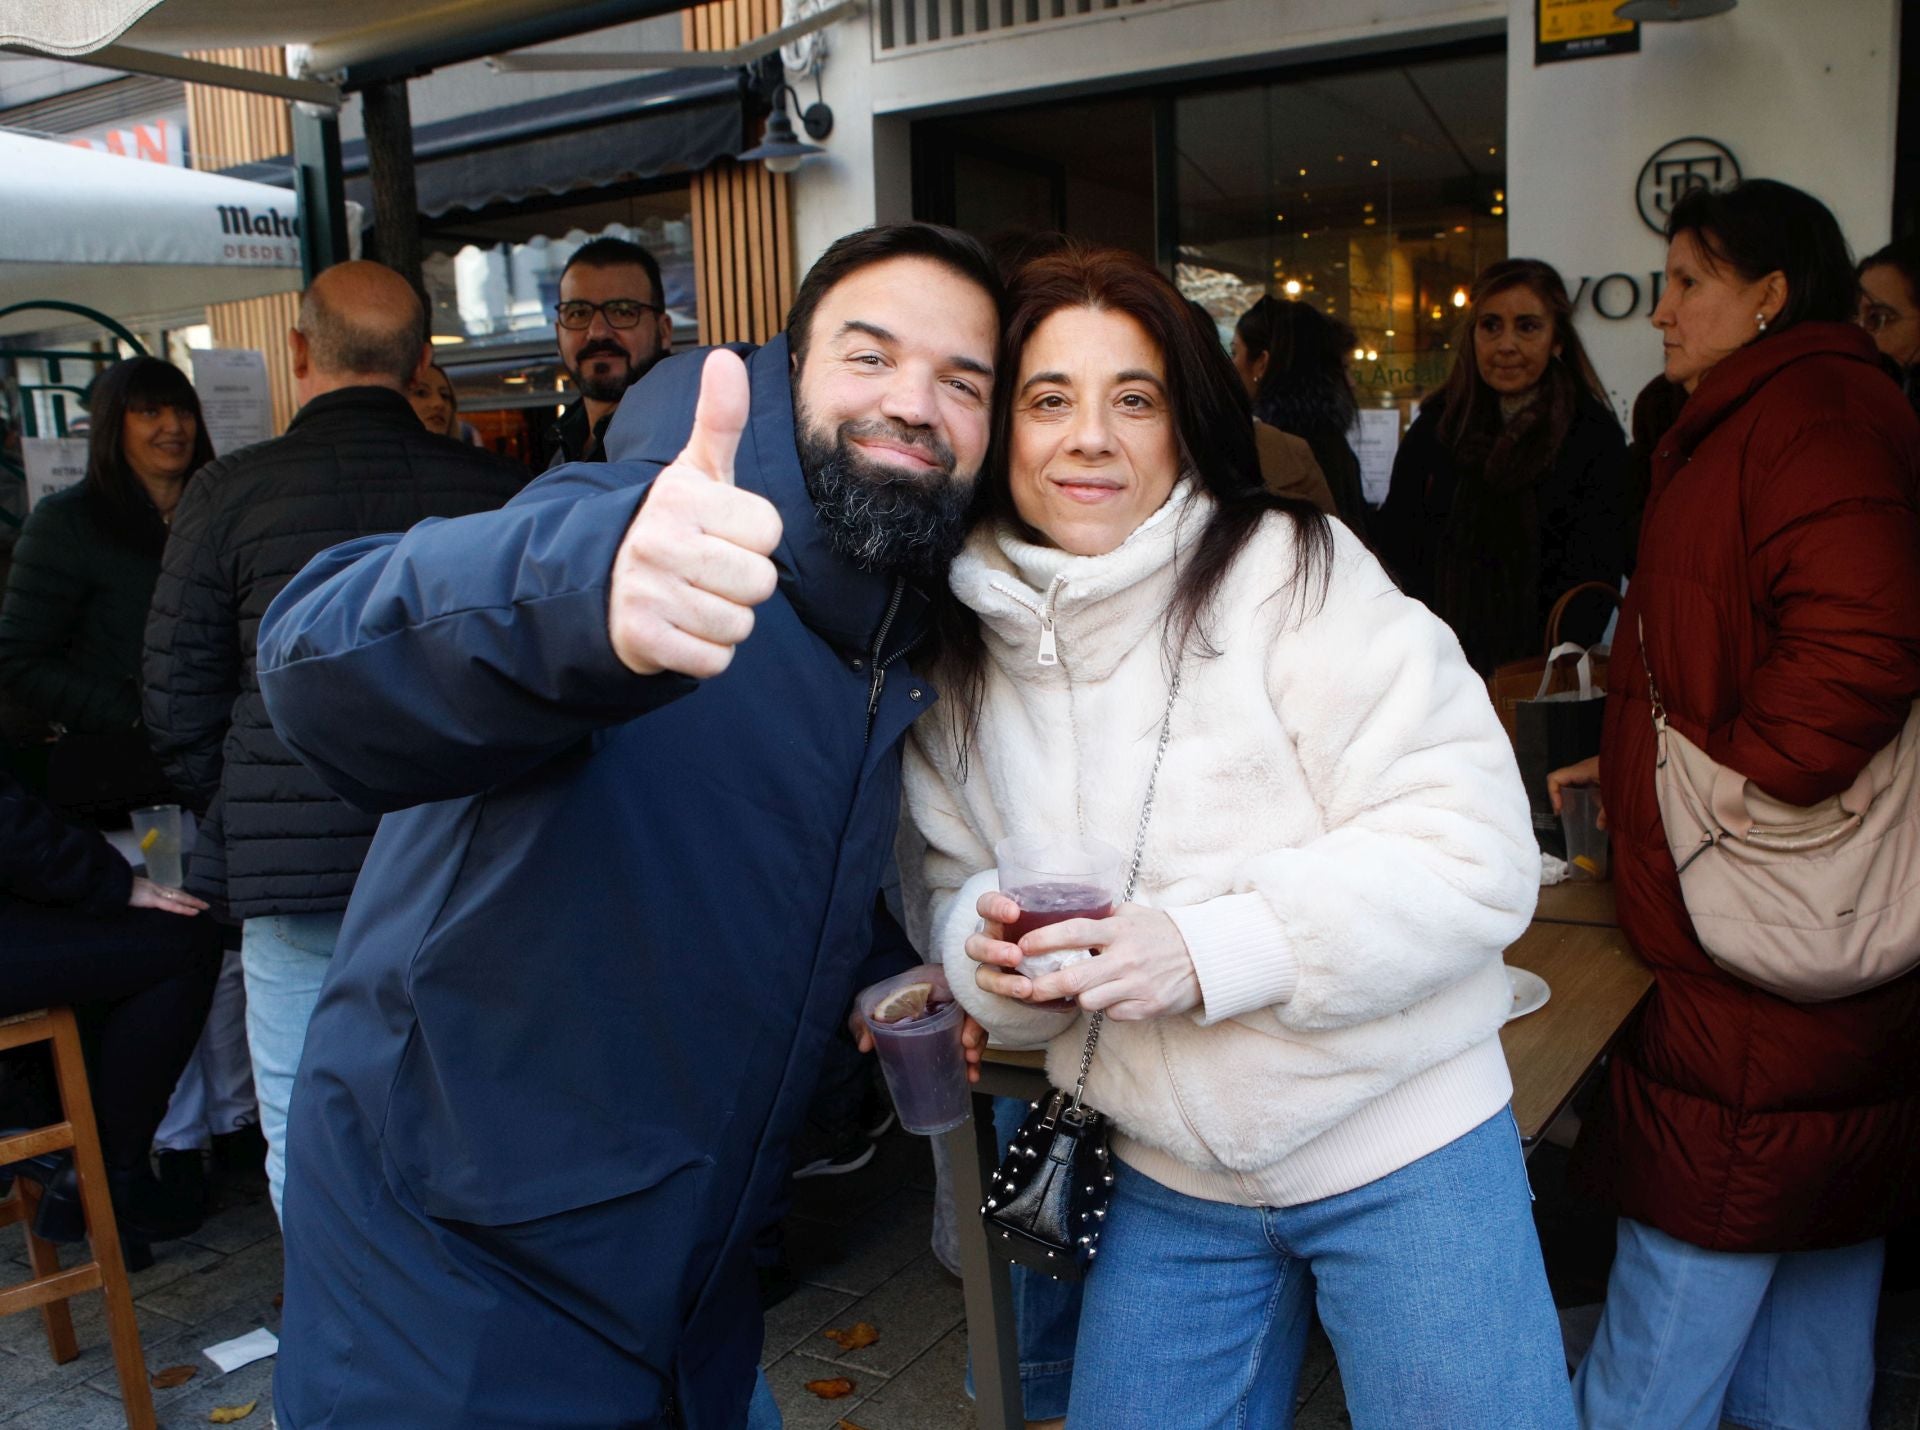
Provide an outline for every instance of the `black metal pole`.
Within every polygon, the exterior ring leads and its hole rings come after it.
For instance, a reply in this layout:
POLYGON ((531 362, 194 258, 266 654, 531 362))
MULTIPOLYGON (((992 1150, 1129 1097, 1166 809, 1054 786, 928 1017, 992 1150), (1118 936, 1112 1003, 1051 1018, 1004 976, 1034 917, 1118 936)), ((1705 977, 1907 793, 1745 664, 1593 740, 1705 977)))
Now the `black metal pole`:
POLYGON ((304 282, 309 284, 320 271, 349 257, 347 217, 337 115, 333 110, 305 104, 295 104, 292 115, 296 186, 300 211, 300 236, 304 282))
POLYGON ((361 93, 370 182, 372 190, 375 258, 401 274, 424 297, 422 268, 423 250, 420 235, 409 98, 406 78, 372 84, 361 93))

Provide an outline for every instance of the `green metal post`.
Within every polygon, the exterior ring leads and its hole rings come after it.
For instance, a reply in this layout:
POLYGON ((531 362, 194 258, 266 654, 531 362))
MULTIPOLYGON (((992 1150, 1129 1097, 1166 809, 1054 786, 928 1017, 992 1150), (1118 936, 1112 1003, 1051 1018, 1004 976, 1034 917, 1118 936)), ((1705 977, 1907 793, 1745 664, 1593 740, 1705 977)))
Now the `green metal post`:
POLYGON ((293 105, 292 121, 304 283, 310 284, 319 272, 349 257, 347 217, 337 112, 320 106, 300 103, 293 105))

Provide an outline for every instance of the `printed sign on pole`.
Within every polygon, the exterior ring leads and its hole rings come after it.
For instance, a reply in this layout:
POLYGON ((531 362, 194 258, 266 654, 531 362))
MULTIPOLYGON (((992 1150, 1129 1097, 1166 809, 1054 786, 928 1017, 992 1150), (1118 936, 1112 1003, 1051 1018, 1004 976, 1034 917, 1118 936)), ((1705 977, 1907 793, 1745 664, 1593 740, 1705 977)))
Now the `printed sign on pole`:
POLYGON ((217 456, 270 439, 274 435, 272 405, 264 357, 259 351, 248 349, 192 349, 193 384, 199 396, 210 440, 217 456))

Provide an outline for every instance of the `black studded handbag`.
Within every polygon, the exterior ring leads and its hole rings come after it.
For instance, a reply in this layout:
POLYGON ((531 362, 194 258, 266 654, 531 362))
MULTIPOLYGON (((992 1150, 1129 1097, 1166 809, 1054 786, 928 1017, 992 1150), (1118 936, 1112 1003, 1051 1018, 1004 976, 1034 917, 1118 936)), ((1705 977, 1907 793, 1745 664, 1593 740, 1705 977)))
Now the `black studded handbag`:
MULTIPOLYGON (((981 1210, 991 1248, 1019 1264, 1058 1280, 1079 1280, 1089 1271, 1097 1252, 1114 1182, 1110 1161, 1108 1118, 1084 1104, 1084 1091, 1105 1016, 1097 1012, 1091 1015, 1075 1088, 1071 1094, 1059 1089, 1032 1103, 1005 1156, 989 1182, 981 1210)), ((1167 745, 1181 676, 1178 667, 1173 674, 1122 903, 1131 900, 1137 883, 1157 778, 1167 745)))

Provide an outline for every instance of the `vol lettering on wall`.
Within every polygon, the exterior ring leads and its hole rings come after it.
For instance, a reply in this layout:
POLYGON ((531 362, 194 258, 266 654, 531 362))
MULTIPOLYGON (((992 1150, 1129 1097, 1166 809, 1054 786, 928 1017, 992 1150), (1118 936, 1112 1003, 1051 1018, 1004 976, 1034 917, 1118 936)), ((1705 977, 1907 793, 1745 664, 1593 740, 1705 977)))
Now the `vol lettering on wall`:
POLYGON ((1535 0, 1536 14, 1535 65, 1639 51, 1639 26, 1634 22, 1615 19, 1613 12, 1620 0, 1535 0))

